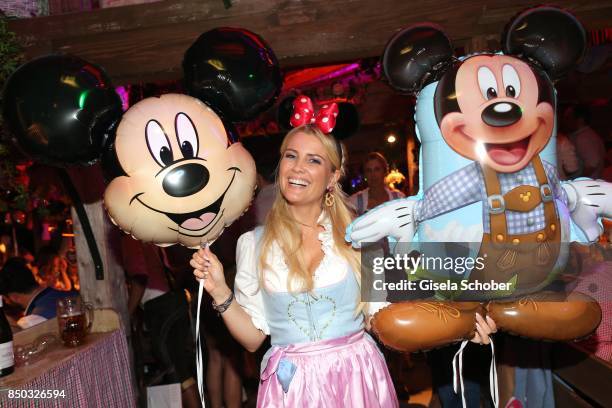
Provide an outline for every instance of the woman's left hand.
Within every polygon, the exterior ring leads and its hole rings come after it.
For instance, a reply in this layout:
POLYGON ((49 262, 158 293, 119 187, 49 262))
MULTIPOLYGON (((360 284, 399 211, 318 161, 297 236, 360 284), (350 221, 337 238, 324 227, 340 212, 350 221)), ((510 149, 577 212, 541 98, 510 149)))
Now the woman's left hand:
POLYGON ((486 320, 478 313, 476 313, 476 332, 474 336, 470 341, 476 343, 486 345, 490 343, 489 335, 495 333, 497 329, 495 322, 488 316, 486 316, 486 320))

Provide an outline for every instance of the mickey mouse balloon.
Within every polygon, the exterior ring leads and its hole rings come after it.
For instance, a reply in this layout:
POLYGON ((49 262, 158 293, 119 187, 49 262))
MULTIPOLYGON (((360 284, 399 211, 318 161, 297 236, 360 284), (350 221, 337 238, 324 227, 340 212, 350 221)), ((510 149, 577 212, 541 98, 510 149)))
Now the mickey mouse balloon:
POLYGON ((55 165, 80 164, 90 164, 97 160, 106 138, 109 125, 120 117, 122 112, 120 100, 106 74, 100 67, 73 56, 50 55, 33 60, 19 67, 9 79, 4 90, 3 101, 3 115, 11 131, 15 143, 24 151, 34 158, 55 165))
POLYGON ((194 248, 205 242, 212 242, 222 233, 224 229, 242 214, 250 203, 255 187, 256 170, 253 159, 240 143, 234 142, 233 137, 217 114, 202 102, 189 96, 176 94, 167 94, 157 98, 148 98, 136 104, 126 112, 117 129, 114 144, 114 154, 122 172, 111 181, 105 192, 104 203, 113 222, 137 239, 163 246, 177 243, 194 248))
POLYGON ((585 295, 543 292, 564 270, 568 256, 568 241, 597 240, 600 218, 612 216, 612 184, 600 180, 560 182, 555 169, 555 138, 556 102, 552 79, 572 70, 585 50, 585 30, 569 12, 553 7, 537 7, 521 13, 509 23, 502 37, 503 53, 477 53, 455 58, 446 35, 436 26, 421 24, 401 31, 391 39, 383 57, 383 68, 390 84, 400 92, 418 93, 415 116, 417 134, 421 142, 420 192, 417 196, 392 201, 369 211, 350 226, 347 234, 356 246, 390 236, 399 241, 415 242, 423 258, 446 259, 450 254, 448 242, 460 243, 462 252, 475 263, 466 268, 429 265, 418 272, 424 281, 452 282, 447 292, 438 291, 438 297, 473 301, 465 303, 416 301, 401 302, 380 310, 372 319, 372 328, 382 342, 392 348, 404 351, 422 350, 473 337, 475 314, 483 306, 499 328, 518 335, 554 341, 565 341, 583 337, 594 331, 601 319, 601 309, 593 299, 585 295), (491 285, 479 288, 478 283, 491 285))

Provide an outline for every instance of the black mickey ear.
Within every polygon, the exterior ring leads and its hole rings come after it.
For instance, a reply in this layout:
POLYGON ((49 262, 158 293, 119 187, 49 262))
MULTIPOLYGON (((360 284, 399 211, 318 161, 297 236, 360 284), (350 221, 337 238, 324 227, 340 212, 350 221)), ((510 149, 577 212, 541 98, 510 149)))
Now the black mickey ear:
POLYGON ((121 115, 121 101, 104 69, 75 56, 65 55, 47 55, 30 61, 22 65, 8 78, 2 95, 3 115, 15 143, 31 157, 42 162, 61 167, 74 164, 90 165, 98 160, 108 124, 121 115))
POLYGON ((356 133, 360 125, 360 120, 358 111, 354 104, 346 102, 338 103, 338 115, 336 119, 336 123, 331 133, 337 140, 342 140, 356 133))
POLYGON ((205 102, 219 112, 227 119, 234 122, 248 121, 267 110, 275 101, 282 87, 282 74, 276 57, 273 51, 261 37, 250 31, 242 28, 220 27, 204 33, 193 43, 185 53, 182 65, 185 79, 185 85, 189 94, 205 102))
POLYGON ((106 135, 101 156, 101 165, 104 177, 107 183, 109 183, 115 178, 121 176, 127 176, 127 174, 122 167, 116 154, 115 146, 116 132, 120 122, 120 120, 118 120, 109 126, 106 135))
POLYGON ((240 138, 238 130, 237 130, 235 125, 231 121, 224 119, 222 119, 223 124, 225 128, 228 141, 228 146, 229 146, 240 141, 240 138))
POLYGON ((502 37, 502 42, 504 53, 526 58, 539 64, 548 74, 552 79, 556 79, 567 73, 583 56, 586 46, 586 34, 583 26, 573 15, 566 11, 555 7, 543 6, 526 10, 520 13, 508 23, 502 37))
POLYGON ((451 64, 453 59, 453 50, 449 39, 441 29, 431 24, 419 24, 402 30, 393 36, 386 46, 382 59, 382 66, 386 77, 393 88, 401 92, 414 94, 419 91, 426 85, 437 80, 451 64))

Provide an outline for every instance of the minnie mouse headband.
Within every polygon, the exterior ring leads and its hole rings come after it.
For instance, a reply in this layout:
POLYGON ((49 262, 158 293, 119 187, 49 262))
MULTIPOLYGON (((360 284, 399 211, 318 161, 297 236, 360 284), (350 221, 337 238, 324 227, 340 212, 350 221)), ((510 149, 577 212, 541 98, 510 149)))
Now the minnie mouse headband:
MULTIPOLYGON (((336 125, 336 121, 339 111, 337 103, 333 103, 325 104, 318 108, 316 112, 312 101, 307 95, 298 95, 293 102, 293 109, 290 121, 291 126, 295 128, 304 125, 313 125, 326 134, 333 137, 331 133, 336 125)), ((338 153, 342 162, 343 157, 341 144, 335 137, 334 139, 338 153)))
POLYGON ((336 124, 336 118, 339 112, 338 105, 335 103, 326 104, 322 106, 315 112, 312 100, 308 96, 300 95, 295 98, 293 105, 293 110, 290 121, 291 127, 298 127, 303 125, 312 124, 319 128, 323 133, 328 134, 332 132, 336 124))

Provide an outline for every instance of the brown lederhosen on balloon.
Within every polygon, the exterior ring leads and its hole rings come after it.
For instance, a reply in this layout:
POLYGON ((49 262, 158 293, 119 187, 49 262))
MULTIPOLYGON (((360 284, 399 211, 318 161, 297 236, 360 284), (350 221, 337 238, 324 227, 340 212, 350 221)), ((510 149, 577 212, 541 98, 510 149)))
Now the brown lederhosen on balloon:
POLYGON ((539 187, 525 185, 517 186, 502 196, 499 182, 496 171, 486 166, 482 166, 487 196, 486 208, 490 217, 490 233, 484 233, 478 257, 485 257, 483 270, 473 269, 470 275, 469 281, 489 282, 493 280, 500 283, 507 283, 517 274, 513 295, 529 293, 540 289, 549 277, 558 258, 560 247, 560 225, 552 189, 549 183, 540 158, 536 155, 532 161, 539 187), (542 202, 544 206, 545 228, 534 233, 510 235, 508 231, 505 211, 529 212, 535 209, 542 202))

